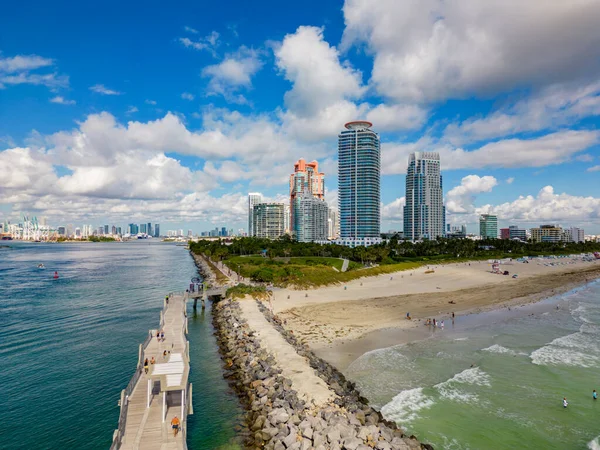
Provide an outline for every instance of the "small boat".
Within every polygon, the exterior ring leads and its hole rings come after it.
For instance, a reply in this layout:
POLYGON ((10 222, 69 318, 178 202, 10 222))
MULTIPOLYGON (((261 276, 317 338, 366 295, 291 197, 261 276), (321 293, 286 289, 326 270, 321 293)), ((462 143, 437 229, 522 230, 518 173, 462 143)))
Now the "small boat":
POLYGON ((40 269, 46 268, 45 267, 43 263, 42 263, 41 263, 36 266, 40 269))

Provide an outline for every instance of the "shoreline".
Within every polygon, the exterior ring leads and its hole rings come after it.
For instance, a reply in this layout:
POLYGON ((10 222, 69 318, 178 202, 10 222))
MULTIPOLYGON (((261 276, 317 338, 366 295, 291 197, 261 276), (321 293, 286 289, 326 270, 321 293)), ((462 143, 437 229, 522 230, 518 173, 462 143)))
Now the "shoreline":
POLYGON ((317 354, 343 372, 356 358, 370 351, 430 338, 437 332, 423 324, 428 317, 446 321, 446 332, 453 327, 477 326, 489 320, 495 321, 517 316, 521 310, 543 308, 544 302, 600 278, 600 262, 593 262, 585 266, 572 268, 553 273, 537 274, 507 283, 486 284, 445 292, 424 292, 420 294, 406 294, 362 299, 313 302, 281 311, 278 315, 284 321, 285 327, 317 354), (409 310, 413 320, 406 320, 406 314, 409 310), (452 311, 456 314, 455 322, 450 321, 452 311))

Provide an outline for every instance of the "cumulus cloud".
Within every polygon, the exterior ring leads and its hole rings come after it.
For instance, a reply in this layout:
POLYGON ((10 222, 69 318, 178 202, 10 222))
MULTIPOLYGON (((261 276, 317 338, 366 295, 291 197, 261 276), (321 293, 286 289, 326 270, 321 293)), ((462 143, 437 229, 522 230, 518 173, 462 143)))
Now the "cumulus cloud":
POLYGON ((292 89, 285 94, 285 103, 288 109, 297 115, 306 117, 314 114, 342 100, 360 98, 366 89, 362 86, 362 76, 360 71, 351 67, 348 62, 341 62, 338 50, 323 39, 323 28, 300 26, 295 33, 286 35, 282 43, 275 45, 276 66, 281 71, 285 78, 293 84, 292 89))
POLYGON ((600 165, 595 165, 597 166, 593 166, 587 169, 588 172, 595 172, 600 171, 600 165))
POLYGON ((380 104, 368 112, 365 119, 372 122, 378 131, 391 131, 417 129, 421 128, 425 123, 428 117, 428 111, 420 106, 407 104, 399 105, 394 105, 380 104))
POLYGON ((246 98, 236 92, 242 88, 248 89, 252 86, 252 77, 262 68, 263 64, 260 58, 260 52, 256 50, 245 47, 241 47, 236 53, 228 54, 220 63, 205 67, 202 71, 202 77, 210 78, 207 90, 208 95, 222 95, 229 101, 233 103, 247 103, 246 98))
POLYGON ((563 81, 594 74, 600 66, 600 30, 597 26, 600 16, 600 4, 591 1, 563 2, 504 0, 490 0, 483 2, 476 0, 382 0, 375 2, 367 0, 346 0, 343 9, 346 26, 343 39, 345 47, 364 44, 374 57, 371 82, 380 94, 398 100, 428 101, 479 94, 485 95, 512 88, 563 81))
POLYGON ((68 100, 61 96, 56 96, 48 100, 52 103, 54 103, 66 105, 73 105, 77 103, 73 100, 68 100))
POLYGON ((91 86, 89 89, 93 92, 104 95, 121 95, 122 93, 105 87, 103 84, 98 84, 91 86))
POLYGON ((191 101, 194 100, 195 96, 193 94, 186 92, 185 92, 181 94, 181 98, 185 100, 191 101))
POLYGON ((514 177, 510 177, 508 178, 504 181, 508 184, 512 184, 514 182, 515 178, 514 177))
POLYGON ((194 34, 198 34, 198 32, 197 30, 193 28, 188 26, 184 26, 184 30, 187 32, 194 34))
POLYGON ((382 203, 381 208, 381 219, 391 222, 402 222, 403 218, 403 209, 406 203, 405 201, 405 197, 401 197, 387 204, 382 203))
POLYGON ((578 222, 590 220, 597 220, 600 216, 600 199, 592 197, 573 196, 566 193, 556 194, 552 186, 544 186, 536 196, 519 196, 516 200, 498 205, 486 205, 476 210, 479 214, 487 213, 494 214, 506 221, 511 220, 538 223, 545 222, 549 223, 562 222, 578 222))
POLYGON ((491 192, 498 183, 495 177, 489 176, 468 175, 462 178, 461 185, 455 187, 449 191, 446 196, 446 209, 449 214, 467 214, 475 211, 474 202, 477 194, 491 192))
POLYGON ((157 103, 156 101, 148 99, 147 100, 146 98, 145 103, 151 105, 156 105, 157 103))

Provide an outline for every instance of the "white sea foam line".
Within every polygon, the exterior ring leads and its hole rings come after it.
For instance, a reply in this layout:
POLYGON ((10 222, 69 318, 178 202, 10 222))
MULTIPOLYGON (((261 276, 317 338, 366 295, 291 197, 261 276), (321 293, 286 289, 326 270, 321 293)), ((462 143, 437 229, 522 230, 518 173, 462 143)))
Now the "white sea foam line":
POLYGON ((530 356, 533 364, 540 365, 561 365, 574 366, 586 368, 596 367, 600 364, 600 360, 597 356, 590 355, 575 351, 571 348, 563 348, 551 346, 545 346, 533 352, 530 356))
POLYGON ((593 450, 600 450, 600 436, 598 436, 587 444, 588 449, 593 450))
POLYGON ((485 351, 490 353, 503 354, 515 355, 517 353, 516 352, 512 350, 497 344, 494 344, 489 347, 482 349, 482 351, 485 351))
POLYGON ((413 389, 403 391, 398 394, 388 403, 381 408, 381 412, 387 419, 402 423, 412 422, 419 417, 418 413, 423 410, 431 407, 434 403, 433 399, 425 395, 422 388, 415 388, 413 389))

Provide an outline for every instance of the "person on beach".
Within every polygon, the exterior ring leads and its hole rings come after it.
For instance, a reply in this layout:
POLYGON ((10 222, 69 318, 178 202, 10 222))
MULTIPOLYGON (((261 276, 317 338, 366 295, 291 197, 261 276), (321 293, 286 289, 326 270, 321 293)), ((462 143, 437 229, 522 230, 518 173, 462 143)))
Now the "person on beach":
POLYGON ((568 404, 566 397, 564 397, 563 400, 563 407, 566 408, 567 408, 568 404))
POLYGON ((444 322, 442 319, 441 324, 442 325, 440 325, 443 330, 444 328, 444 322))
POLYGON ((161 341, 165 342, 163 341, 165 341, 164 332, 165 331, 161 331, 161 341))
POLYGON ((156 361, 155 362, 155 358, 153 355, 150 361, 150 364, 154 365, 156 361))
POLYGON ((172 419, 171 424, 173 431, 173 435, 175 438, 178 432, 180 423, 180 422, 177 416, 176 416, 172 419))
POLYGON ((595 389, 593 391, 593 399, 596 400, 597 400, 597 393, 595 389))
POLYGON ((167 357, 167 352, 165 349, 163 353, 163 358, 166 359, 167 357))
POLYGON ((144 362, 144 369, 146 375, 148 372, 148 366, 149 362, 147 357, 144 362))
POLYGON ((455 314, 456 313, 452 312, 452 317, 453 321, 455 318, 455 314))

